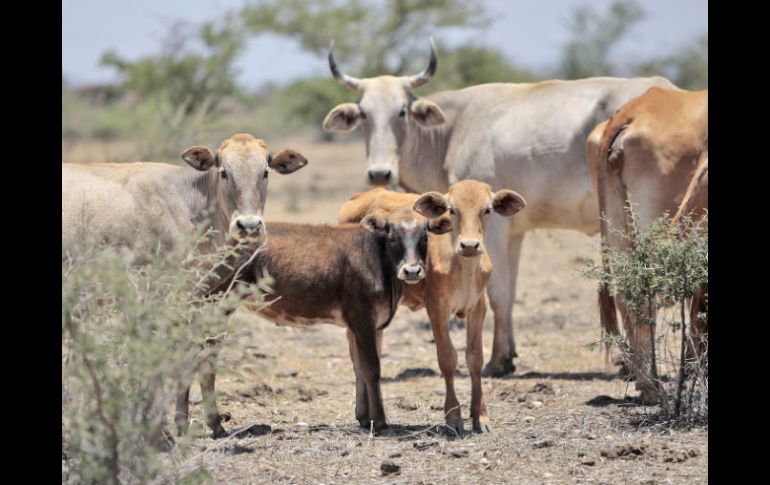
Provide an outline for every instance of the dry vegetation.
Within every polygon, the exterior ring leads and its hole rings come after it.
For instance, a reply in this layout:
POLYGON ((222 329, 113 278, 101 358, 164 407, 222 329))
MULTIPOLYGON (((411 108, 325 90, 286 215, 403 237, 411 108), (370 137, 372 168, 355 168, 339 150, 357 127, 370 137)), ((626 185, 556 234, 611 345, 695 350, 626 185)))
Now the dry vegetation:
MULTIPOLYGON (((587 345, 601 338, 595 300, 595 283, 578 274, 578 257, 589 255, 598 260, 598 240, 575 232, 551 230, 531 233, 524 244, 518 298, 514 316, 518 355, 516 376, 505 379, 483 379, 494 433, 454 438, 441 427, 444 390, 426 314, 401 308, 385 334, 382 368, 384 404, 392 428, 385 435, 372 438, 354 420, 354 378, 343 330, 329 325, 306 330, 280 327, 250 315, 235 314, 249 320, 248 331, 232 337, 238 344, 223 351, 217 383, 221 410, 232 415, 228 430, 244 429, 242 435, 216 441, 202 436, 192 441, 193 454, 177 467, 189 472, 202 465, 211 472, 200 472, 201 482, 228 483, 576 483, 694 484, 707 482, 708 429, 681 431, 657 425, 637 425, 655 409, 636 405, 625 397, 634 394, 633 385, 616 378, 616 368, 606 364, 602 347, 587 345)), ((299 222, 335 222, 338 206, 356 191, 363 190, 363 144, 356 135, 332 144, 318 144, 303 136, 267 140, 270 148, 294 147, 309 155, 310 165, 292 176, 271 177, 266 219, 299 222)), ((64 161, 104 161, 131 147, 78 144, 63 146, 64 161)), ((465 331, 457 327, 452 333, 460 363, 456 386, 467 419, 471 384, 464 363, 465 331)), ((202 413, 199 388, 194 384, 192 397, 193 429, 201 429, 202 413)), ((485 359, 489 357, 493 325, 489 311, 484 334, 485 359)))

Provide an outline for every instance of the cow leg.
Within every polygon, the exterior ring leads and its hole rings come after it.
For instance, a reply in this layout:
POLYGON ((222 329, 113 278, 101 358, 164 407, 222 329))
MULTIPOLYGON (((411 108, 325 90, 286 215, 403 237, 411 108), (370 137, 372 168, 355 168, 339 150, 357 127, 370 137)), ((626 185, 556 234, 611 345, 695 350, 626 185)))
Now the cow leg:
POLYGON ((487 248, 494 269, 491 274, 487 289, 491 306, 494 314, 494 336, 492 354, 489 361, 482 372, 484 377, 500 377, 515 372, 514 357, 517 357, 513 332, 512 314, 515 297, 520 255, 524 234, 516 234, 509 238, 507 228, 496 226, 494 231, 487 231, 490 237, 487 243, 487 248))
POLYGON ((694 342, 695 352, 694 356, 699 358, 706 352, 708 335, 708 324, 707 319, 702 319, 697 316, 701 313, 707 314, 708 310, 704 289, 700 288, 696 291, 692 301, 690 310, 691 332, 694 342))
POLYGON ((189 427, 189 396, 193 374, 191 374, 182 378, 178 383, 176 399, 175 424, 176 424, 178 436, 182 436, 187 434, 189 427))
POLYGON ((388 427, 382 402, 380 383, 380 363, 377 350, 376 333, 374 321, 364 323, 353 331, 359 360, 361 365, 361 373, 365 383, 368 400, 368 421, 373 421, 374 429, 378 431, 388 427))
POLYGON ((444 408, 446 424, 461 436, 464 431, 460 404, 456 396, 454 384, 454 375, 457 365, 457 352, 453 345, 449 334, 448 321, 449 313, 446 305, 436 298, 430 298, 426 307, 434 337, 439 366, 445 381, 446 394, 444 408))
POLYGON ((350 356, 353 366, 356 382, 356 393, 355 416, 361 427, 369 428, 369 417, 368 398, 366 386, 363 376, 359 354, 357 349, 355 336, 349 328, 346 332, 349 345, 349 350, 350 356))
POLYGON ((481 378, 483 363, 483 352, 482 333, 486 309, 486 299, 484 295, 468 313, 466 336, 466 361, 471 378, 472 391, 471 406, 471 415, 474 432, 485 433, 490 431, 488 410, 483 396, 481 378))
POLYGON ((228 435, 221 424, 223 418, 218 411, 215 387, 216 371, 216 366, 218 354, 218 350, 211 348, 211 353, 203 359, 200 366, 199 373, 199 382, 201 389, 202 399, 207 423, 212 431, 212 438, 220 438, 228 435))
MULTIPOLYGON (((629 349, 627 353, 628 365, 635 378, 635 387, 639 391, 642 402, 652 404, 657 403, 657 396, 655 392, 654 374, 653 343, 655 326, 639 322, 637 316, 632 313, 622 296, 618 295, 617 300, 618 306, 622 315, 623 323, 628 340, 629 349)), ((644 311, 649 315, 649 309, 644 311)), ((652 312, 653 319, 655 314, 652 312)))

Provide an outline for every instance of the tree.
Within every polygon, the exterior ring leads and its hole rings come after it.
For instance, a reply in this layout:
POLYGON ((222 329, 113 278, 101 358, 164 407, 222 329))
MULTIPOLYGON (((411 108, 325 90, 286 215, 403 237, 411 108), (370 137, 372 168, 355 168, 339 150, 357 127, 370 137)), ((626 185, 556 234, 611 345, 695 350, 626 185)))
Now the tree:
POLYGON ((241 32, 229 22, 224 22, 218 26, 211 23, 204 24, 194 32, 186 31, 183 24, 178 23, 173 26, 158 55, 144 57, 131 62, 111 50, 103 54, 100 63, 115 68, 123 79, 123 88, 136 93, 143 99, 162 98, 188 116, 205 106, 207 110, 214 110, 222 97, 236 93, 234 78, 236 74, 233 64, 243 45, 241 32), (190 49, 191 40, 199 41, 200 49, 190 49))
POLYGON ((345 67, 362 77, 389 73, 398 75, 410 71, 423 69, 426 59, 429 35, 434 35, 440 40, 442 28, 480 28, 490 23, 481 0, 387 0, 383 2, 365 2, 361 0, 321 0, 311 3, 300 0, 257 0, 244 7, 239 14, 252 33, 259 34, 268 32, 296 39, 304 49, 319 55, 326 55, 331 39, 335 40, 335 53, 345 60, 345 67))
POLYGON ((642 75, 663 74, 673 81, 679 87, 692 90, 708 88, 708 34, 703 34, 690 44, 672 55, 652 60, 638 67, 636 73, 642 75))
POLYGON ((612 68, 608 61, 608 54, 612 46, 625 35, 629 28, 644 18, 644 11, 632 0, 615 0, 611 5, 608 13, 604 16, 599 15, 589 7, 579 7, 574 10, 569 28, 574 38, 565 46, 561 64, 560 75, 568 79, 575 79, 612 74, 612 68))

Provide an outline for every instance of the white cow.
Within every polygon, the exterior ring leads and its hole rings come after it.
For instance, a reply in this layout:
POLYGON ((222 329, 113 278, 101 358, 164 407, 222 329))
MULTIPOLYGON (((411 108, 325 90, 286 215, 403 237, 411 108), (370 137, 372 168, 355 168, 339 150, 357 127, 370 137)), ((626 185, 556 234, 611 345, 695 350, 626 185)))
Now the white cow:
POLYGON ((326 131, 351 131, 360 125, 364 131, 368 164, 367 181, 373 185, 399 184, 409 192, 446 191, 451 184, 464 179, 476 179, 490 184, 493 190, 512 187, 528 201, 528 209, 513 219, 494 215, 484 236, 494 268, 488 288, 495 323, 493 351, 483 375, 500 376, 514 371, 513 358, 517 356, 513 337, 512 314, 522 242, 526 231, 538 228, 557 228, 574 229, 592 235, 599 232, 597 196, 589 175, 585 154, 585 141, 592 129, 622 105, 654 86, 676 87, 663 77, 625 79, 606 77, 567 81, 553 80, 534 83, 495 83, 436 93, 419 99, 410 90, 427 83, 434 73, 437 63, 435 44, 431 41, 430 65, 419 75, 402 77, 386 76, 358 79, 339 72, 333 56, 333 43, 329 55, 330 68, 335 78, 344 86, 360 93, 359 102, 339 104, 329 112, 323 124, 326 131))

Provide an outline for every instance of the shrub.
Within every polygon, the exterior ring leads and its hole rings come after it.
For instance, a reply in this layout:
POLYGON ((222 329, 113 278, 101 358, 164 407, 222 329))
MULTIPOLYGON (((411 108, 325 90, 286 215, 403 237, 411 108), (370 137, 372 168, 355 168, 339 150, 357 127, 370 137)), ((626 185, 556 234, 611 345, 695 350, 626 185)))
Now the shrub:
POLYGON ((232 293, 216 299, 205 297, 204 284, 216 262, 224 260, 232 251, 227 249, 205 255, 176 251, 142 266, 135 265, 132 252, 88 246, 74 254, 62 254, 62 391, 63 483, 147 483, 162 474, 182 479, 172 465, 189 452, 189 446, 176 446, 170 456, 159 455, 157 451, 170 448, 174 440, 165 429, 169 404, 173 402, 180 379, 188 378, 198 362, 208 339, 213 337, 221 340, 231 332, 225 314, 235 308, 242 294, 232 293))
MULTIPOLYGON (((685 424, 705 423, 708 416, 708 342, 695 342, 692 332, 687 333, 689 307, 687 302, 694 297, 699 289, 708 294, 708 237, 707 215, 701 220, 695 221, 688 217, 683 218, 678 225, 672 224, 668 214, 640 229, 633 216, 634 228, 631 234, 614 231, 629 242, 629 249, 606 248, 604 254, 611 266, 611 271, 605 271, 601 265, 590 264, 585 274, 607 285, 611 294, 618 295, 626 303, 636 325, 655 325, 659 319, 663 323, 652 336, 650 361, 641 366, 631 358, 636 349, 631 348, 626 337, 612 340, 618 343, 625 361, 652 383, 660 405, 661 417, 685 424), (693 349, 700 346, 705 350, 697 358, 693 349)), ((705 322, 708 315, 698 315, 705 322)))

